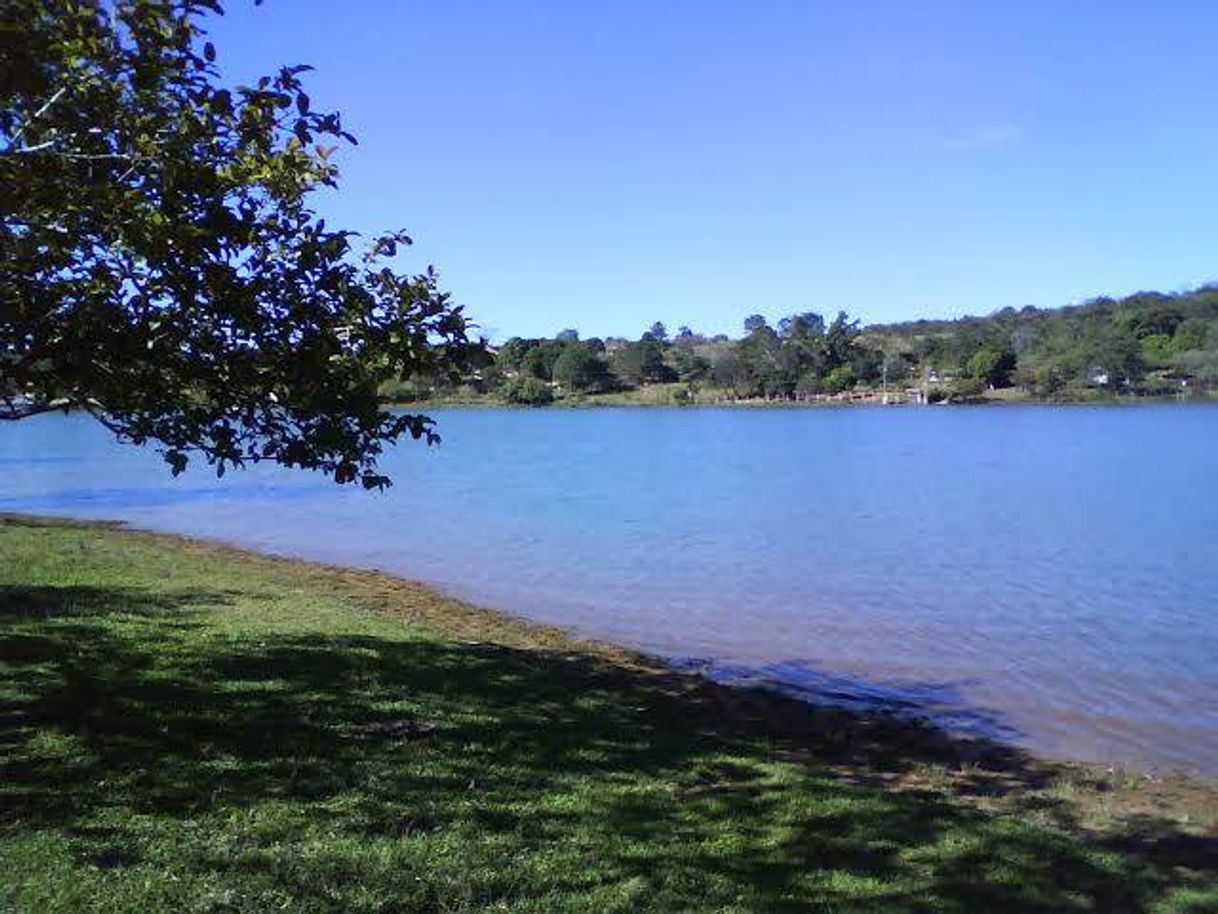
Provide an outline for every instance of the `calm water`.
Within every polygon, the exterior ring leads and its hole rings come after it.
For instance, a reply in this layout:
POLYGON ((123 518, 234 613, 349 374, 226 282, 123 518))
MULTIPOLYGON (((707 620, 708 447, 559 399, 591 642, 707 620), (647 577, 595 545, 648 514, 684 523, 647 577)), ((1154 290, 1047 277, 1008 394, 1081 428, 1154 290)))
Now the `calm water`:
POLYGON ((718 676, 761 679, 790 691, 932 715, 949 726, 1002 736, 1051 754, 1112 763, 1218 772, 1218 408, 1168 406, 1137 408, 1076 408, 780 410, 439 411, 443 447, 402 446, 386 463, 398 484, 384 496, 343 489, 313 478, 262 468, 214 480, 202 468, 173 481, 155 454, 113 444, 106 432, 85 418, 43 417, 0 429, 0 509, 126 519, 147 527, 213 537, 289 554, 386 569, 433 582, 460 596, 647 649, 718 676))

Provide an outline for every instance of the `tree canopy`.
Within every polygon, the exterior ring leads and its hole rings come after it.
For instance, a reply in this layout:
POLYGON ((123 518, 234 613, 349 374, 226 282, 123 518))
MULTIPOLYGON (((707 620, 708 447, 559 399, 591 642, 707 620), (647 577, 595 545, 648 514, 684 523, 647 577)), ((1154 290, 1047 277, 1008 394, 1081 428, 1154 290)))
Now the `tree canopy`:
POLYGON ((249 86, 224 87, 204 27, 208 15, 223 12, 216 0, 11 0, 3 5, 0 62, 0 419, 18 419, 57 408, 87 410, 125 441, 156 442, 176 475, 198 454, 222 474, 227 467, 262 461, 322 471, 336 481, 379 487, 390 482, 376 467, 384 447, 402 437, 436 438, 430 418, 391 412, 377 398, 382 382, 413 374, 456 378, 476 366, 483 347, 466 336, 470 325, 429 268, 413 276, 396 271, 393 258, 411 239, 397 231, 369 240, 360 254, 354 232, 327 226, 310 204, 316 191, 339 183, 332 155, 340 143, 355 143, 336 113, 317 111, 301 80, 309 66, 287 66, 249 86))
POLYGON ((577 392, 598 390, 611 388, 609 365, 586 345, 575 343, 567 346, 555 361, 552 371, 553 380, 568 389, 577 392))

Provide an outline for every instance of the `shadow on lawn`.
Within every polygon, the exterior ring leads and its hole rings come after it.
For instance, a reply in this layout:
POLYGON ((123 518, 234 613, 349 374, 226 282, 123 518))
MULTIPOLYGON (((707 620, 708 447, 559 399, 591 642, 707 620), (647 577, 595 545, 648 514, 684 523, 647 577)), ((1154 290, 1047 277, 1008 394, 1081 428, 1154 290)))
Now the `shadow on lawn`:
POLYGON ((811 903, 837 910, 1141 911, 1180 878, 1176 865, 1212 870, 1211 848, 1154 820, 1109 841, 1126 857, 1100 864, 1077 839, 1031 832, 929 788, 894 789, 901 776, 926 761, 967 770, 952 783, 955 793, 995 794, 1035 789, 1052 773, 1009 747, 956 742, 931 729, 696 679, 634 670, 588 654, 519 650, 491 644, 389 640, 363 636, 274 638, 264 642, 198 637, 195 611, 226 599, 222 592, 152 597, 140 591, 64 588, 0 588, 0 678, 7 690, 0 712, 0 835, 43 828, 65 830, 93 866, 117 868, 137 862, 120 828, 91 825, 100 812, 187 817, 279 799, 309 805, 351 793, 362 800, 317 812, 353 835, 403 837, 458 828, 514 836, 522 849, 578 839, 589 843, 598 865, 565 875, 571 889, 611 880, 697 883, 706 873, 760 896, 767 911, 806 910, 811 903), (891 882, 892 894, 851 898, 836 876, 891 882), (778 757, 799 764, 800 779, 773 781, 760 764, 778 757), (67 757, 42 751, 36 741, 48 732, 71 739, 67 757), (577 790, 594 810, 564 811, 554 795, 577 790), (731 842, 708 841, 730 822, 731 842), (114 619, 139 627, 136 638, 114 619))

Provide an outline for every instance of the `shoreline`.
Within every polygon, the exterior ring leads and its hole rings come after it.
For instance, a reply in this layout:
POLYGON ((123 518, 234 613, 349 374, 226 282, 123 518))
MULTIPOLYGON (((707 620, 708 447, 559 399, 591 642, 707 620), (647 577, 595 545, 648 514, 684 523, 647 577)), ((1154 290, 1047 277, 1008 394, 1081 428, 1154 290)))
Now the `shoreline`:
POLYGON ((252 912, 275 909, 381 911, 787 910, 1208 911, 1218 899, 1218 785, 1182 777, 1162 779, 1039 758, 1015 747, 959 737, 887 715, 829 707, 672 669, 647 655, 450 598, 426 585, 381 572, 275 556, 208 540, 136 529, 121 523, 3 514, 0 523, 0 681, 5 727, 0 756, 0 907, 39 911, 223 909, 252 912))
POLYGON ((696 681, 701 688, 720 693, 716 700, 730 706, 741 703, 754 711, 769 704, 783 710, 791 703, 865 731, 881 729, 891 736, 908 739, 942 757, 946 763, 972 767, 984 761, 1035 766, 1038 778, 1055 774, 1076 775, 1085 780, 1141 781, 1212 792, 1218 804, 1218 778, 1198 771, 1130 766, 1052 756, 1000 738, 955 732, 920 714, 907 715, 883 708, 860 708, 818 699, 814 693, 796 694, 779 683, 751 677, 710 675, 715 663, 682 662, 698 658, 665 658, 661 654, 593 636, 584 636, 572 629, 535 620, 447 593, 439 585, 378 569, 313 560, 240 545, 225 540, 156 530, 121 520, 0 512, 0 529, 7 525, 98 529, 166 542, 187 549, 285 568, 297 568, 319 573, 345 587, 352 587, 379 604, 377 611, 401 620, 430 626, 443 636, 479 643, 474 637, 511 647, 541 647, 588 654, 651 677, 696 681), (404 594, 409 594, 408 609, 395 601, 404 594))
POLYGON ((429 409, 485 409, 530 411, 612 409, 726 410, 833 410, 846 409, 895 410, 920 409, 924 407, 979 408, 989 407, 998 408, 1028 407, 1131 408, 1174 405, 1218 407, 1218 396, 1205 396, 1182 399, 1175 395, 1153 396, 1110 396, 1082 399, 1048 399, 1029 397, 981 397, 969 400, 923 404, 900 402, 885 404, 863 399, 815 401, 754 399, 677 402, 660 399, 632 399, 615 395, 593 395, 569 398, 561 397, 545 404, 519 404, 491 398, 436 398, 421 400, 387 400, 384 405, 390 409, 424 413, 429 409))

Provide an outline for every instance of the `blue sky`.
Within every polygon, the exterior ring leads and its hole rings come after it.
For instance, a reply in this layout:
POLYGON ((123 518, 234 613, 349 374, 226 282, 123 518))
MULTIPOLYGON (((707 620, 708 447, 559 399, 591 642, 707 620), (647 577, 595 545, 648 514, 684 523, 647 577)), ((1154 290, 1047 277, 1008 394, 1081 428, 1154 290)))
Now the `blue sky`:
POLYGON ((319 203, 327 218, 363 232, 405 227, 417 240, 408 265, 435 264, 453 294, 492 337, 551 334, 567 326, 588 335, 637 335, 653 321, 737 335, 744 315, 846 310, 868 322, 988 312, 1006 306, 1054 306, 1147 288, 1173 291, 1218 278, 1218 72, 1213 63, 1218 4, 1212 0, 997 2, 756 0, 752 2, 493 0, 325 0, 228 0, 228 15, 210 25, 226 78, 241 82, 286 63, 313 63, 307 86, 318 108, 339 110, 361 145, 342 151, 343 189, 319 203))

